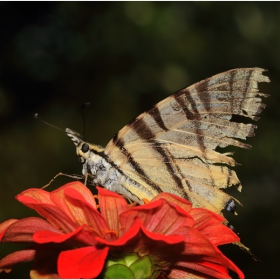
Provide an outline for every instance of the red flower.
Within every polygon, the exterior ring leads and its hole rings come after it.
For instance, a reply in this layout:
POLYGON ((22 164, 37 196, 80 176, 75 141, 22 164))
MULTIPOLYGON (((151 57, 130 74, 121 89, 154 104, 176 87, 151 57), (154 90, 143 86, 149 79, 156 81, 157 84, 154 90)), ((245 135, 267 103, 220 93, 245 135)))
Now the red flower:
MULTIPOLYGON (((229 278, 228 269, 237 273, 240 278, 244 277, 243 273, 227 258, 220 251, 217 246, 228 243, 239 241, 238 237, 228 228, 221 223, 225 219, 212 212, 204 209, 192 208, 188 201, 167 193, 162 193, 153 199, 150 203, 140 206, 129 205, 123 197, 102 188, 98 188, 99 209, 91 192, 82 184, 78 182, 72 182, 52 192, 36 189, 29 189, 16 197, 22 203, 38 212, 44 219, 32 217, 19 220, 8 220, 0 225, 0 242, 30 242, 30 248, 13 253, 0 260, 0 270, 9 271, 17 262, 34 261, 33 268, 30 273, 32 278, 47 278, 51 277, 72 278, 94 278, 106 272, 110 262, 133 254, 139 258, 152 263, 153 271, 151 275, 172 278, 187 278, 200 277, 229 278)), ((138 274, 143 278, 143 274, 138 274)))

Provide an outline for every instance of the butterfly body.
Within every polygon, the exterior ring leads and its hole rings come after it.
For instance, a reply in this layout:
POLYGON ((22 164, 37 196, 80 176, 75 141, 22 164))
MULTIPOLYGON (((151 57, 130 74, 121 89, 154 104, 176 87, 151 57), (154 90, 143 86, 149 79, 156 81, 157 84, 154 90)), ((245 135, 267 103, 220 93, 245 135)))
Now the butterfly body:
POLYGON ((76 150, 77 154, 83 163, 82 174, 86 176, 87 172, 91 174, 92 181, 90 182, 99 186, 103 186, 107 189, 118 193, 123 195, 133 201, 143 204, 143 198, 150 200, 157 194, 156 192, 150 193, 148 188, 143 188, 143 186, 126 175, 119 168, 116 164, 111 161, 108 156, 104 153, 104 149, 99 146, 93 145, 85 142, 75 135, 75 132, 71 131, 70 129, 66 129, 66 133, 72 140, 76 146, 76 150), (88 149, 83 148, 88 146, 88 149))
POLYGON ((268 77, 262 75, 263 69, 257 68, 238 68, 214 76, 183 89, 161 101, 145 112, 120 130, 108 144, 105 148, 84 142, 70 130, 66 131, 76 146, 77 153, 83 162, 83 174, 90 172, 93 176, 93 182, 106 188, 124 195, 134 201, 142 203, 143 199, 151 200, 154 196, 161 192, 169 192, 190 200, 194 207, 205 207, 219 214, 223 208, 234 212, 236 199, 221 190, 234 185, 241 191, 241 184, 235 172, 228 167, 236 164, 230 153, 220 153, 214 150, 218 147, 222 148, 231 145, 243 148, 250 148, 250 146, 238 140, 253 136, 256 126, 252 124, 246 124, 230 121, 233 115, 238 115, 257 120, 259 115, 265 106, 262 102, 261 97, 269 96, 258 92, 258 82, 269 82, 268 77))

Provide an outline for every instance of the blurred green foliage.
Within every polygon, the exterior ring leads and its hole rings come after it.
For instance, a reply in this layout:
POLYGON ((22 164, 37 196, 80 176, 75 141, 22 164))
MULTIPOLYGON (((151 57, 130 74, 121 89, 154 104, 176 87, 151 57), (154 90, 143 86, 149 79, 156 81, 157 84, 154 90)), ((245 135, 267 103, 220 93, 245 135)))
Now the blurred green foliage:
MULTIPOLYGON (((83 128, 80 106, 88 100, 92 104, 86 111, 87 140, 104 146, 119 129, 133 118, 167 96, 181 88, 223 71, 239 67, 260 67, 268 69, 272 83, 260 86, 262 91, 272 96, 265 101, 268 105, 261 117, 256 137, 247 140, 254 148, 248 152, 229 147, 231 151, 235 151, 235 159, 244 166, 235 168, 244 187, 242 193, 232 192, 245 206, 238 209, 239 215, 235 217, 228 217, 240 234, 241 240, 263 261, 256 263, 249 256, 233 246, 226 247, 229 257, 244 271, 246 278, 278 278, 280 224, 279 219, 280 185, 280 155, 279 151, 280 121, 280 84, 279 80, 280 66, 280 3, 273 2, 64 2, 0 2, 0 125, 1 169, 0 222, 10 218, 22 218, 35 213, 16 202, 14 196, 25 189, 44 186, 56 173, 80 174, 82 168, 77 161, 73 144, 64 134, 32 119, 37 111, 42 118, 62 128, 69 127, 82 133, 83 128)), ((28 276, 28 269, 24 263, 9 274, 1 273, 0 277, 23 278, 28 276)), ((14 250, 15 246, 0 244, 0 257, 14 250)), ((55 189, 70 179, 60 177, 48 189, 55 189)))

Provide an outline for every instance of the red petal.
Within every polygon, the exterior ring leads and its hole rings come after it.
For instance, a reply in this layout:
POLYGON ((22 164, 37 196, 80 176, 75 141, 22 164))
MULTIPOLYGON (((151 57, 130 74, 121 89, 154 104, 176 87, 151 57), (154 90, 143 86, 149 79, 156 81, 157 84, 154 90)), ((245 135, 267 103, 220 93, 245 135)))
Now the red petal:
POLYGON ((49 198, 49 194, 43 190, 39 189, 30 189, 17 196, 17 199, 22 203, 28 207, 35 210, 38 213, 49 221, 53 225, 57 228, 62 230, 65 232, 73 231, 79 224, 64 213, 63 210, 56 206, 49 198))
POLYGON ((240 238, 230 229, 226 226, 222 224, 216 224, 213 224, 206 227, 202 230, 200 232, 207 238, 216 246, 230 243, 235 242, 239 242, 240 240, 240 238))
MULTIPOLYGON (((180 251, 175 251, 176 247, 168 251, 163 248, 155 248, 154 254, 161 256, 162 259, 168 260, 173 263, 176 270, 180 266, 211 275, 212 277, 216 277, 215 275, 210 273, 206 267, 213 263, 220 267, 224 267, 230 269, 234 271, 242 278, 243 274, 232 262, 221 253, 221 251, 199 232, 195 229, 184 227, 186 228, 181 228, 178 234, 183 234, 185 237, 185 242, 184 249, 180 251)), ((221 274, 221 269, 220 272, 216 272, 221 274)), ((222 278, 226 277, 224 275, 222 278)))
POLYGON ((2 241, 3 237, 5 234, 7 230, 10 226, 11 225, 17 221, 19 220, 16 219, 10 219, 6 221, 4 221, 4 222, 0 224, 0 242, 2 241))
MULTIPOLYGON (((74 189, 81 195, 82 195, 84 201, 88 204, 92 206, 92 208, 96 209, 96 203, 93 195, 92 194, 92 193, 85 185, 78 181, 76 181, 67 184, 60 188, 56 190, 51 193, 51 197, 52 201, 56 196, 62 196, 60 197, 64 198, 64 189, 74 189)), ((57 201, 56 199, 55 201, 57 201)))
POLYGON ((61 232, 55 228, 46 221, 40 218, 36 217, 28 217, 30 218, 25 218, 21 220, 15 220, 15 222, 11 224, 10 225, 6 230, 5 235, 3 235, 2 243, 3 242, 34 242, 33 237, 34 233, 42 230, 46 230, 54 232, 61 232))
POLYGON ((184 211, 189 212, 192 208, 192 204, 187 200, 177 196, 170 193, 169 193, 164 192, 160 193, 150 201, 152 202, 160 199, 164 199, 172 203, 181 207, 184 211))
POLYGON ((121 237, 113 241, 111 241, 97 237, 96 236, 96 240, 101 244, 106 245, 118 246, 122 246, 125 245, 128 241, 138 235, 140 228, 140 222, 138 221, 136 221, 125 234, 121 237))
POLYGON ((104 232, 108 232, 109 229, 105 220, 95 208, 95 203, 92 194, 89 194, 89 190, 85 186, 80 183, 74 182, 61 187, 58 191, 54 191, 51 195, 46 191, 38 189, 30 189, 17 196, 17 199, 24 204, 38 212, 42 216, 46 218, 51 224, 65 232, 71 232, 81 224, 86 224, 91 227, 101 236, 103 236, 104 232), (81 190, 83 194, 80 193, 81 190))
POLYGON ((87 226, 84 226, 83 230, 79 232, 70 239, 73 239, 73 242, 76 242, 77 244, 81 244, 81 243, 85 245, 86 246, 96 245, 97 244, 96 237, 98 236, 92 229, 87 226))
POLYGON ((143 243, 145 247, 149 248, 149 245, 144 242, 141 238, 143 235, 146 239, 146 243, 148 238, 151 245, 156 247, 156 244, 152 243, 159 240, 161 243, 172 244, 182 243, 184 240, 184 235, 174 235, 166 236, 158 233, 150 232, 144 228, 142 224, 140 219, 136 219, 134 223, 130 228, 123 236, 116 240, 111 242, 97 237, 96 239, 99 243, 104 245, 117 247, 121 246, 125 246, 125 251, 130 251, 126 249, 130 246, 131 246, 135 248, 139 242, 143 243))
POLYGON ((52 242, 56 243, 60 243, 64 242, 68 240, 72 243, 74 244, 88 246, 95 245, 97 244, 96 237, 96 233, 85 225, 82 225, 74 231, 70 233, 64 234, 58 234, 47 231, 42 231, 35 234, 34 234, 33 238, 36 243, 42 244, 52 242))
POLYGON ((191 215, 194 219, 195 223, 194 227, 200 230, 204 227, 208 225, 208 224, 212 224, 214 222, 221 222, 225 221, 224 217, 221 216, 209 210, 202 208, 192 208, 190 212, 191 215))
POLYGON ((61 278, 94 278, 98 276, 101 272, 104 266, 105 261, 108 253, 109 248, 107 247, 102 249, 98 249, 93 246, 89 246, 87 247, 61 252, 58 258, 58 273, 61 278))
POLYGON ((208 276, 207 278, 214 277, 214 278, 225 279, 231 278, 226 267, 237 273, 238 277, 243 279, 244 275, 241 270, 232 263, 226 266, 222 263, 215 263, 204 261, 196 260, 198 261, 188 262, 184 262, 176 263, 174 270, 172 269, 170 274, 167 276, 170 278, 189 278, 189 273, 193 273, 197 272, 202 273, 208 276))
POLYGON ((169 202, 164 199, 160 199, 150 203, 133 208, 123 213, 120 217, 121 224, 125 226, 125 230, 128 230, 134 222, 137 217, 142 221, 143 225, 148 231, 160 233, 166 235, 172 234, 177 231, 180 227, 184 226, 188 226, 193 227, 194 222, 191 216, 185 211, 181 208, 174 204, 169 202))
POLYGON ((217 266, 217 270, 216 271, 210 268, 203 268, 204 274, 201 270, 201 266, 197 264, 197 271, 192 268, 182 267, 178 266, 178 267, 172 269, 168 276, 169 279, 191 279, 196 278, 205 279, 214 278, 223 279, 227 279, 231 278, 227 270, 222 266, 217 266))
POLYGON ((95 231, 99 236, 103 237, 104 233, 109 231, 109 227, 108 227, 107 223, 100 213, 91 205, 87 202, 81 194, 76 190, 71 188, 64 189, 66 194, 65 199, 67 200, 69 208, 75 218, 79 224, 85 224, 87 225, 95 231))
POLYGON ((32 188, 24 191, 18 195, 17 194, 16 199, 22 202, 22 198, 26 198, 27 199, 28 197, 32 198, 31 202, 32 201, 43 204, 51 204, 53 205, 52 201, 50 199, 50 193, 46 191, 41 189, 32 188))
POLYGON ((195 223, 194 227, 198 230, 215 245, 220 245, 234 242, 238 242, 240 239, 233 231, 226 226, 220 223, 225 220, 224 218, 208 210, 200 208, 193 208, 190 213, 193 217, 195 221, 195 223))
POLYGON ((83 230, 84 225, 82 225, 75 230, 69 233, 66 233, 66 234, 49 231, 39 231, 34 234, 33 238, 36 243, 41 244, 53 242, 54 243, 60 243, 64 242, 74 236, 78 233, 83 230))
POLYGON ((119 222, 119 215, 130 208, 124 198, 116 193, 107 190, 103 188, 97 187, 100 210, 101 214, 105 219, 106 220, 110 230, 112 231, 119 232, 121 226, 119 222))
POLYGON ((67 184, 60 188, 52 192, 50 197, 53 203, 63 210, 70 217, 74 220, 86 221, 83 211, 83 206, 86 205, 91 209, 96 209, 96 203, 94 198, 90 190, 86 186, 79 182, 73 182, 67 184), (75 203, 68 199, 70 195, 71 199, 75 199, 75 203))
POLYGON ((22 262, 26 262, 33 261, 36 255, 36 250, 22 250, 10 254, 0 260, 0 271, 5 269, 9 269, 13 267, 16 264, 22 262))

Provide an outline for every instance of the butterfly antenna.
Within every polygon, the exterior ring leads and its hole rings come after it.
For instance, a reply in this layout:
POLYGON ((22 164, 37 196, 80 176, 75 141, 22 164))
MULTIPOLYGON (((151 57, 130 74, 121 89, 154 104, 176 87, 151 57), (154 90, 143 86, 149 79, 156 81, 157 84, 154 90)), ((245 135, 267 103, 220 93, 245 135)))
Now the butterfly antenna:
POLYGON ((62 129, 51 124, 45 121, 40 118, 39 119, 38 113, 35 113, 34 118, 35 118, 48 125, 49 126, 50 126, 58 130, 65 132, 65 130, 62 130, 62 129))
POLYGON ((85 120, 84 111, 83 111, 85 107, 89 106, 90 104, 90 102, 88 102, 84 103, 81 107, 81 110, 83 119, 83 123, 84 129, 83 133, 84 137, 84 141, 86 141, 85 128, 85 120))

